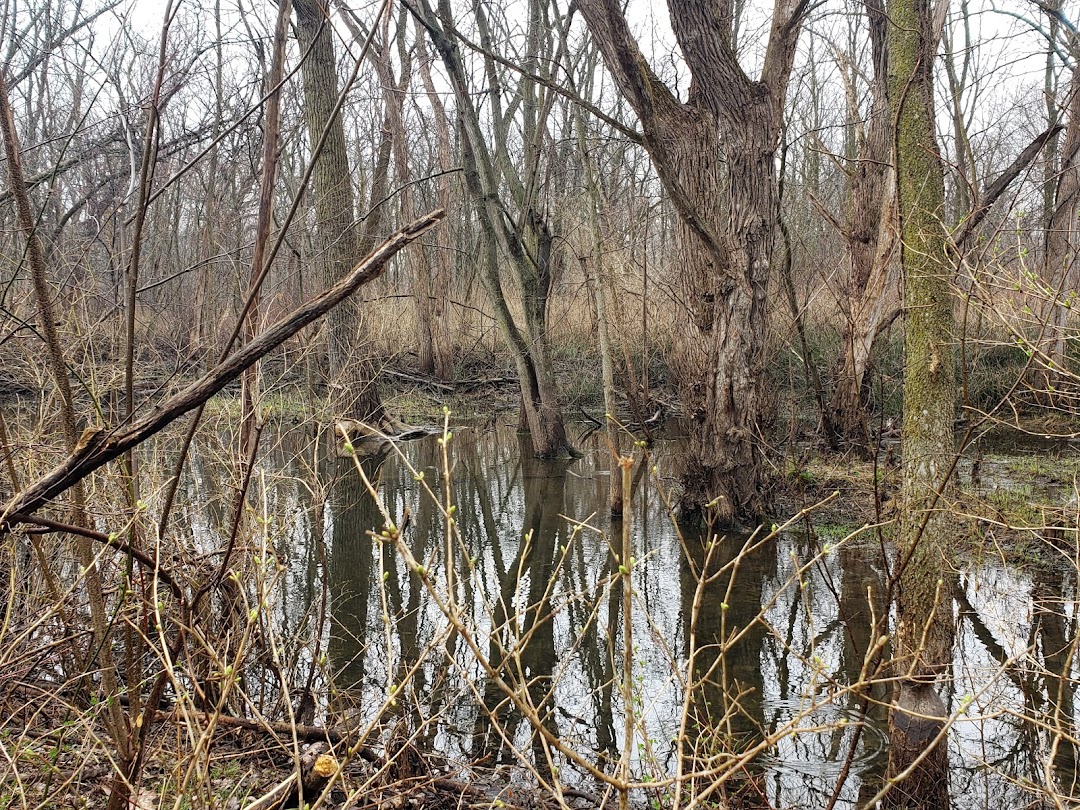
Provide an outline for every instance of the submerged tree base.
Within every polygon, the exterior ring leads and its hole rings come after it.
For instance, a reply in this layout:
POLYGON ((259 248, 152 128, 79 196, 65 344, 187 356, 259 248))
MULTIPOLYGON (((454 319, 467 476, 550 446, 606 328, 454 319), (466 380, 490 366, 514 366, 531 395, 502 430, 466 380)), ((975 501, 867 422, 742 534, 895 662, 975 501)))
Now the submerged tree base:
POLYGON ((676 519, 683 527, 707 527, 711 530, 727 532, 746 532, 752 530, 765 521, 772 511, 773 486, 764 479, 758 466, 741 476, 715 468, 706 467, 696 460, 689 460, 681 478, 683 489, 676 507, 676 519))
POLYGON ((889 725, 889 757, 887 777, 892 784, 883 799, 881 806, 890 810, 946 810, 950 809, 948 752, 944 730, 947 711, 931 683, 904 682, 900 684, 898 697, 890 712, 889 725))

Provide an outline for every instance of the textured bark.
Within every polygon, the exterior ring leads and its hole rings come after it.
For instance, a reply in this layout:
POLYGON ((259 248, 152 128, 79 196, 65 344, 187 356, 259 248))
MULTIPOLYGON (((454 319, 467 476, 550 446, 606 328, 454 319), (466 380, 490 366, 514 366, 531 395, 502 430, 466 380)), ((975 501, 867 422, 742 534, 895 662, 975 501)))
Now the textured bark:
POLYGON ((694 0, 669 4, 673 30, 693 76, 687 102, 680 102, 648 67, 616 0, 583 0, 579 6, 618 86, 641 120, 643 139, 666 190, 681 217, 675 236, 683 306, 672 361, 690 421, 690 442, 679 511, 687 521, 705 519, 726 525, 756 522, 769 508, 768 486, 758 434, 765 407, 761 389, 767 286, 779 211, 775 158, 787 84, 805 4, 788 0, 777 0, 760 80, 752 80, 741 70, 732 47, 734 6, 694 0))
MULTIPOLYGON (((839 355, 833 373, 834 382, 829 408, 830 445, 836 450, 849 443, 865 451, 868 446, 864 392, 876 337, 892 322, 888 290, 895 279, 893 257, 897 237, 894 186, 887 171, 891 150, 892 121, 889 110, 888 77, 887 18, 882 0, 864 0, 870 36, 873 70, 870 86, 871 104, 868 121, 857 129, 858 154, 850 181, 851 205, 849 223, 844 232, 850 264, 850 274, 845 297, 845 322, 839 355)), ((858 118, 857 102, 851 112, 858 118)))
MULTIPOLYGON (((377 210, 367 221, 364 234, 359 233, 354 223, 356 207, 342 118, 335 111, 339 89, 332 30, 325 0, 295 0, 296 32, 301 51, 306 57, 301 68, 304 92, 304 113, 309 140, 314 147, 326 131, 324 147, 315 164, 312 182, 315 213, 315 243, 325 285, 330 286, 344 276, 353 265, 374 243, 381 214, 377 210)), ((331 400, 336 411, 379 427, 388 421, 374 379, 374 371, 357 347, 364 342, 357 301, 347 301, 345 305, 332 311, 327 320, 327 358, 331 400)), ((385 187, 390 155, 390 141, 386 138, 378 152, 372 192, 373 199, 381 199, 385 187)))
POLYGON ((939 700, 933 692, 933 680, 950 667, 954 627, 945 555, 950 534, 947 504, 954 443, 953 423, 957 394, 953 343, 955 339, 944 217, 945 204, 943 170, 935 135, 933 76, 936 39, 932 31, 929 0, 895 0, 890 5, 890 94, 897 126, 896 165, 901 232, 901 258, 904 276, 905 348, 903 434, 902 505, 899 524, 900 556, 895 663, 900 677, 899 699, 890 714, 889 774, 895 776, 912 767, 930 746, 936 746, 907 781, 887 795, 889 806, 947 808, 947 751, 924 721, 913 717, 912 712, 942 716, 922 709, 939 700))

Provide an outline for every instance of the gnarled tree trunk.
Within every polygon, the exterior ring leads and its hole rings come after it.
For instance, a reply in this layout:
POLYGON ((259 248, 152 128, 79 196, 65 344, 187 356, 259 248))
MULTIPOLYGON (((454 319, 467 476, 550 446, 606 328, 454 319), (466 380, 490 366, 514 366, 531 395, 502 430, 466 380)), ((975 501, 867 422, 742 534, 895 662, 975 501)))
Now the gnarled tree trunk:
POLYGON ((761 383, 764 357, 767 286, 779 211, 775 155, 795 46, 806 4, 792 0, 777 0, 761 78, 752 81, 739 66, 732 43, 735 19, 732 3, 687 0, 668 3, 673 29, 692 74, 688 100, 682 103, 651 70, 632 35, 618 0, 581 0, 580 8, 620 89, 641 120, 644 143, 680 216, 676 242, 683 307, 672 362, 690 419, 690 444, 680 504, 683 519, 728 525, 754 522, 769 510, 768 484, 758 434, 765 408, 761 383))

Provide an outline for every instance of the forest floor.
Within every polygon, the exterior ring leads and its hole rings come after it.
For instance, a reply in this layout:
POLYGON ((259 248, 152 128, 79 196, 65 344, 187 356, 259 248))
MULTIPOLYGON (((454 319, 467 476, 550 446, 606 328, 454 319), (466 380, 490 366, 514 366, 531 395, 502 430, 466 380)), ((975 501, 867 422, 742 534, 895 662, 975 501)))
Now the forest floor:
MULTIPOLYGON (((130 801, 132 810, 205 807, 226 810, 267 810, 300 806, 296 789, 297 759, 310 758, 309 750, 331 751, 325 743, 294 742, 288 736, 220 726, 202 757, 193 758, 187 745, 189 731, 201 732, 196 728, 177 725, 171 712, 161 712, 147 740, 148 750, 143 773, 130 801), (189 786, 182 794, 174 787, 181 782, 189 786), (200 773, 192 773, 197 758, 200 773)), ((536 782, 521 768, 459 765, 407 745, 390 758, 369 748, 351 746, 332 729, 329 735, 338 741, 329 754, 335 766, 324 774, 331 780, 303 797, 306 806, 322 794, 321 807, 363 810, 406 810, 412 808, 530 810, 558 806, 557 800, 536 787, 536 782)), ((34 728, 16 728, 9 720, 0 724, 0 739, 13 767, 0 782, 0 808, 34 807, 64 809, 105 807, 113 781, 114 766, 103 745, 104 728, 82 728, 88 734, 80 739, 79 729, 84 723, 52 723, 39 713, 34 728)), ((581 790, 568 789, 563 792, 567 805, 588 808, 601 806, 605 799, 581 790)), ((316 729, 305 729, 309 738, 316 729)))

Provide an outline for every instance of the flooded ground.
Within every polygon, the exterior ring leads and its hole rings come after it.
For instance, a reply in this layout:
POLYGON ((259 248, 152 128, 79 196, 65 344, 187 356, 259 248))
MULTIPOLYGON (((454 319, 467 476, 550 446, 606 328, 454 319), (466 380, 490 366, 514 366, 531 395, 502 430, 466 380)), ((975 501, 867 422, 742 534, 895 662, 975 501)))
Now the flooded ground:
MULTIPOLYGON (((600 771, 613 771, 627 742, 626 708, 632 708, 632 769, 642 781, 663 780, 685 763, 747 752, 742 773, 773 807, 862 807, 878 790, 885 761, 888 688, 873 617, 885 616, 888 560, 876 532, 798 523, 770 538, 679 536, 663 501, 678 442, 662 440, 634 469, 633 504, 628 516, 632 549, 629 670, 626 654, 619 531, 605 515, 611 455, 598 436, 584 444, 585 457, 567 463, 533 460, 510 428, 459 427, 446 448, 435 436, 361 456, 361 466, 382 504, 370 496, 352 458, 337 457, 299 430, 279 436, 262 461, 259 492, 284 573, 277 586, 283 634, 312 634, 297 667, 325 653, 327 665, 316 680, 319 713, 345 712, 364 719, 390 699, 421 750, 492 765, 529 759, 542 777, 556 772, 564 785, 590 785, 587 766, 541 740, 527 714, 600 771), (377 534, 386 528, 383 510, 393 519, 427 583, 377 534)), ((1077 580, 1075 564, 1009 565, 990 533, 983 555, 957 555, 954 589, 957 632, 952 679, 946 686, 952 795, 958 808, 1027 807, 1051 781, 1067 795, 1077 778, 1074 751, 1077 580)), ((211 547, 223 524, 225 494, 211 482, 222 480, 208 461, 197 459, 188 489, 194 535, 211 547)))

